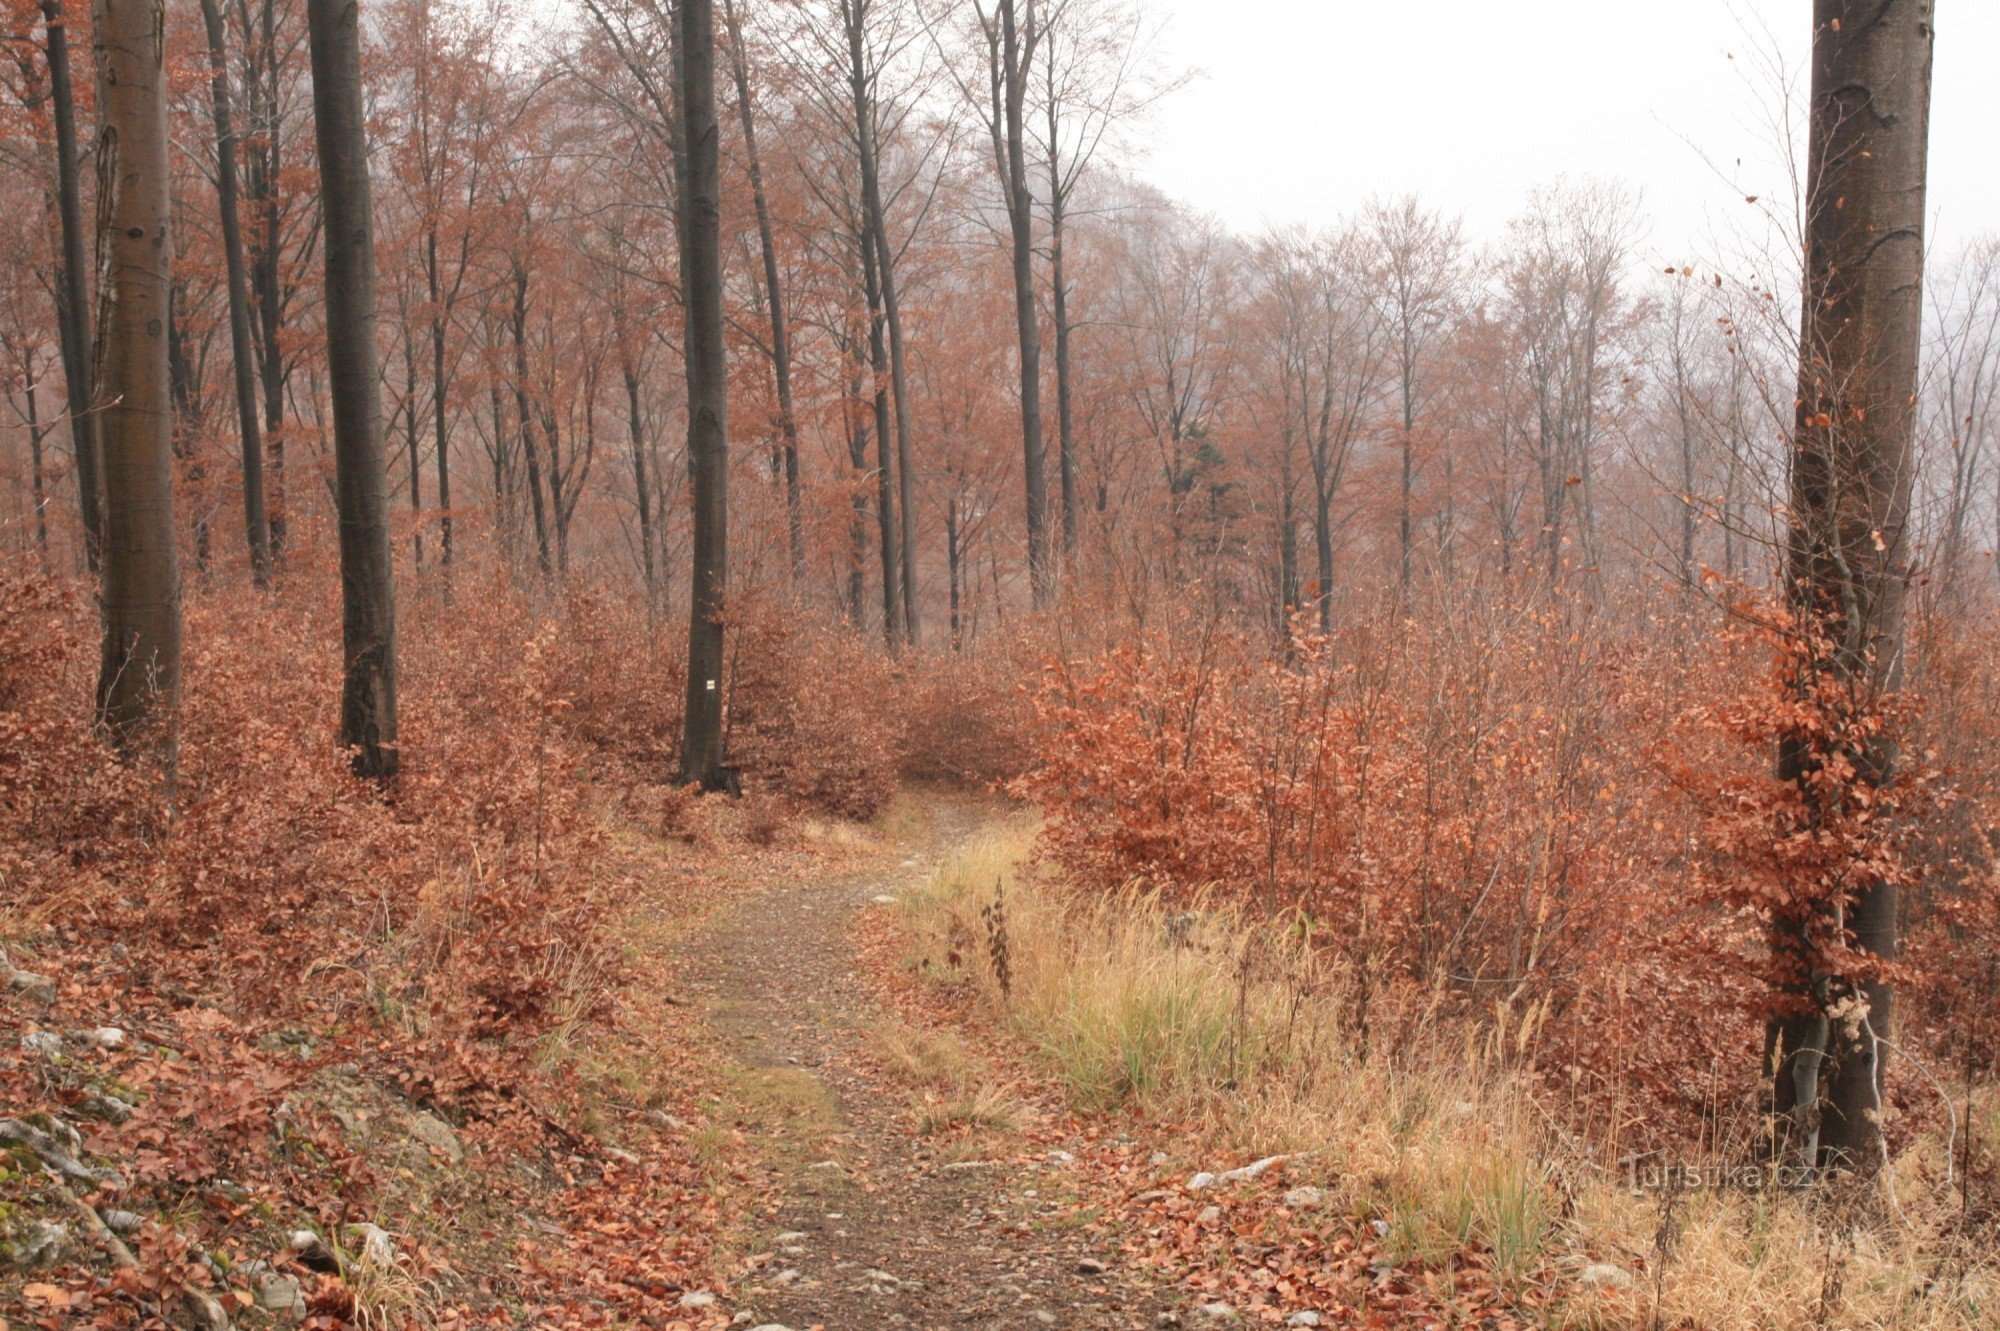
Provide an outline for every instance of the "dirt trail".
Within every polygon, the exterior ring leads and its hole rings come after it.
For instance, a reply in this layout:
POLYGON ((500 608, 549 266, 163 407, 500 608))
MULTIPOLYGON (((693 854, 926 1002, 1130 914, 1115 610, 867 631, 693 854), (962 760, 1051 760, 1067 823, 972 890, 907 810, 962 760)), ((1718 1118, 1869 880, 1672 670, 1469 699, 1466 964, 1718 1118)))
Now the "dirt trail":
POLYGON ((907 858, 884 874, 853 874, 800 884, 777 884, 742 901, 688 946, 682 972, 733 1065, 734 1114, 753 1147, 785 1180, 786 1194, 770 1231, 756 1236, 751 1250, 770 1254, 768 1263, 738 1284, 734 1305, 752 1316, 742 1324, 849 1331, 898 1326, 930 1331, 967 1327, 1137 1328, 1157 1326, 1168 1298, 1129 1273, 1087 1233, 1058 1219, 1070 1211, 1061 1156, 1020 1163, 1002 1131, 991 1135, 991 1158, 968 1159, 923 1134, 906 1086, 884 1073, 870 1054, 871 1033, 896 1020, 856 966, 852 939, 859 912, 884 908, 874 898, 911 888, 978 825, 977 815, 940 802, 926 810, 934 826, 907 858))

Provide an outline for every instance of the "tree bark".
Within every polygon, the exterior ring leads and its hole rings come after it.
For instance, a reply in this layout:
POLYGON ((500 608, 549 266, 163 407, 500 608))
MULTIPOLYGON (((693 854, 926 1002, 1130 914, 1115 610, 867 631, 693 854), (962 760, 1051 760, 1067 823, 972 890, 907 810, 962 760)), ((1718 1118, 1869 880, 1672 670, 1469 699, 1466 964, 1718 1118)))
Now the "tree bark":
POLYGON ((436 456, 437 500, 439 514, 440 562, 448 578, 453 552, 453 523, 451 511, 448 417, 447 407, 449 372, 446 341, 446 313, 439 282, 436 230, 432 228, 426 232, 427 256, 427 277, 430 301, 431 380, 436 456))
POLYGON ((178 555, 174 511, 168 333, 171 316, 171 249, 166 70, 162 45, 164 0, 96 0, 95 41, 101 130, 97 149, 105 307, 98 325, 97 382, 106 403, 101 420, 104 495, 102 563, 103 642, 96 703, 99 722, 122 749, 150 758, 171 781, 176 752, 182 633, 178 555))
POLYGON ((916 541, 914 513, 914 484, 912 428, 906 358, 892 254, 879 216, 874 236, 881 260, 885 317, 888 333, 895 409, 897 484, 900 546, 900 581, 903 635, 906 641, 915 646, 920 638, 915 567, 916 541))
POLYGON ((221 237, 224 254, 232 353, 232 369, 239 425, 245 524, 254 582, 260 586, 268 584, 271 561, 270 533, 264 490, 262 432, 258 412, 255 358, 250 319, 249 294, 239 209, 235 135, 226 46, 226 31, 218 0, 201 0, 211 72, 211 106, 217 145, 217 190, 221 237))
POLYGON ((751 185, 768 302, 772 358, 783 450, 783 467, 787 506, 789 551, 795 587, 803 582, 805 571, 804 528, 797 428, 793 394, 790 332, 781 285, 774 230, 762 171, 747 62, 735 8, 731 0, 723 0, 746 155, 746 167, 751 185))
MULTIPOLYGON (((1066 560, 1075 558, 1077 528, 1070 342, 1071 337, 1065 257, 1066 194, 1052 152, 1051 159, 1051 233, 1050 237, 1055 371, 1058 419, 1058 461, 1062 551, 1066 560)), ((1052 101, 1050 109, 1050 144, 1056 144, 1056 113, 1052 101)))
POLYGON ((723 750, 724 618, 727 607, 727 380, 720 225, 719 133, 714 90, 714 21, 712 0, 679 0, 679 97, 688 162, 683 175, 681 253, 684 276, 684 340, 688 394, 688 449, 693 482, 693 538, 690 621, 680 780, 713 792, 729 788, 723 750))
MULTIPOLYGON (((1901 683, 1905 602, 1912 573, 1910 526, 1921 316, 1928 128, 1933 40, 1931 0, 1815 0, 1798 409, 1792 446, 1786 586, 1792 609, 1833 643, 1830 659, 1810 665, 1876 694, 1901 683)), ((1804 1164, 1869 1172, 1882 1162, 1882 1074, 1894 1016, 1894 988, 1878 975, 1855 984, 1821 974, 1806 977, 1794 997, 1799 1014, 1772 1022, 1774 1106, 1794 1126, 1793 1157, 1804 1164), (1865 1020, 1828 1019, 1828 1005, 1857 995, 1866 1005, 1865 1020), (1821 1075, 1808 1026, 1822 1022, 1826 1069, 1821 1075)), ((1895 883, 1879 880, 1846 906, 1844 930, 1858 951, 1891 962, 1898 951, 1895 883)), ((1860 762, 1862 779, 1879 785, 1891 777, 1898 755, 1893 737, 1871 740, 1860 762)), ((1779 756, 1780 776, 1802 782, 1812 757, 1791 744, 1779 756)))
POLYGON ((57 195, 62 254, 58 295, 59 339, 66 384, 69 421, 88 569, 99 569, 103 523, 103 488, 99 418, 94 411, 91 288, 81 203, 80 168, 73 85, 66 30, 60 0, 43 0, 57 159, 57 195))
POLYGON ((889 648, 895 650, 902 639, 902 597, 899 591, 901 564, 898 553, 900 531, 896 518, 896 467, 892 449, 889 399, 891 372, 885 336, 884 287, 886 248, 880 244, 882 208, 874 130, 874 114, 865 55, 864 34, 868 0, 842 0, 842 13, 850 55, 849 78, 854 117, 861 190, 861 215, 855 238, 861 254, 864 291, 869 315, 869 341, 877 456, 877 512, 882 583, 883 632, 889 648))
MULTIPOLYGON (((286 301, 282 257, 283 199, 281 187, 283 132, 275 0, 262 0, 259 39, 245 92, 254 94, 260 114, 252 119, 262 131, 262 142, 248 174, 262 224, 250 257, 250 278, 258 316, 259 365, 264 409, 264 432, 270 452, 265 488, 269 535, 274 559, 284 551, 286 532, 284 422, 289 365, 282 344, 283 311, 286 301)), ((248 39, 248 9, 242 11, 248 39)))
POLYGON ((513 303, 510 322, 513 350, 515 403, 530 494, 539 569, 544 580, 553 580, 555 568, 551 550, 548 515, 540 460, 534 433, 534 418, 528 392, 528 369, 526 345, 526 307, 528 279, 525 265, 517 258, 513 265, 513 303))
POLYGON ((372 207, 360 65, 358 0, 306 0, 317 146, 320 160, 327 333, 342 577, 344 669, 340 737, 357 775, 386 781, 398 770, 396 630, 379 384, 372 207))
POLYGON ((1040 393, 1041 338, 1034 286, 1033 203, 1025 154, 1026 93, 1039 34, 1034 0, 1025 0, 1025 9, 1017 15, 1017 0, 997 0, 992 17, 981 14, 989 49, 992 106, 991 121, 996 163, 1009 221, 1020 371, 1019 379, 1029 573, 1034 604, 1038 609, 1048 605, 1052 590, 1046 526, 1047 503, 1040 393))

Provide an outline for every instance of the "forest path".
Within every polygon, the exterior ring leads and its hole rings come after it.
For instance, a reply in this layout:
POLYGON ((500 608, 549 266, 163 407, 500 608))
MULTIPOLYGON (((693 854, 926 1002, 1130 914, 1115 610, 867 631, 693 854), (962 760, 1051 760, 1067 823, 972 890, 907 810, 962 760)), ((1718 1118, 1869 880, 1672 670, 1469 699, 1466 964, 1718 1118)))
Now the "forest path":
POLYGON ((1127 1271, 1074 1220, 1075 1203, 1060 1154, 1022 1160, 1023 1146, 997 1118, 990 1132, 926 1132, 922 1106, 872 1051, 897 1039, 902 1024, 860 967, 854 936, 863 912, 886 908, 875 898, 911 889, 985 824, 978 808, 943 798, 923 800, 922 832, 899 839, 881 870, 773 885, 740 900, 688 943, 681 971, 728 1063, 734 1128, 781 1179, 782 1197, 769 1232, 751 1236, 750 1250, 770 1259, 736 1284, 735 1302, 743 1325, 852 1331, 880 1328, 1140 1328, 1171 1321, 1168 1296, 1127 1271))

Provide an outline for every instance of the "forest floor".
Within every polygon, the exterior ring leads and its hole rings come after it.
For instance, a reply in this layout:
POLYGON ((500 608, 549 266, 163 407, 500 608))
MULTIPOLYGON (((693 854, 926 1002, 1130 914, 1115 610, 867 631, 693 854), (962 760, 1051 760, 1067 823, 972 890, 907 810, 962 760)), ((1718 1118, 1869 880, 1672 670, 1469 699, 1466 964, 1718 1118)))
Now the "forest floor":
POLYGON ((1077 1139, 1067 1151, 1063 1112, 956 1042, 942 1043, 916 1013, 901 1012, 868 962, 863 935, 871 923, 885 923, 894 896, 921 883, 943 857, 986 824, 994 811, 962 798, 929 794, 903 807, 881 850, 858 865, 797 881, 777 881, 728 903, 682 942, 675 980, 688 986, 720 1064, 725 1091, 709 1113, 729 1139, 696 1144, 707 1152, 743 1151, 760 1162, 767 1199, 760 1231, 735 1236, 746 1258, 731 1298, 741 1323, 847 1331, 883 1327, 1135 1328, 1178 1321, 1156 1274, 1121 1263, 1076 1157, 1092 1145, 1077 1139))

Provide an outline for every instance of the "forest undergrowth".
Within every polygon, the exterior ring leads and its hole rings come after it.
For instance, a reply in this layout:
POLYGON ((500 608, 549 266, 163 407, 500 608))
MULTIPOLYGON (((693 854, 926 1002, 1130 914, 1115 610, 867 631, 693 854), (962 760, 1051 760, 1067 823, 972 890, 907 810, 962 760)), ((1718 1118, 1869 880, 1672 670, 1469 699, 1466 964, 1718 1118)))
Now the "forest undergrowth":
POLYGON ((325 551, 300 548, 274 591, 201 589, 188 597, 190 657, 176 785, 165 791, 117 760, 90 727, 95 613, 75 584, 10 570, 0 593, 0 945, 5 948, 0 1051, 0 1237, 20 1278, 0 1287, 0 1324, 138 1326, 157 1319, 383 1327, 489 1324, 709 1326, 722 1315, 680 1305, 684 1292, 710 1284, 731 1188, 698 1162, 689 1142, 709 1073, 658 971, 660 941, 741 890, 840 859, 847 842, 812 834, 828 820, 872 817, 894 796, 901 753, 886 711, 837 690, 848 640, 746 617, 731 637, 755 664, 738 668, 732 713, 746 796, 707 801, 670 786, 680 665, 642 614, 585 596, 554 610, 499 571, 463 564, 404 606, 405 761, 389 789, 349 777, 334 751, 339 609, 325 551), (829 686, 795 691, 813 656, 829 686))

